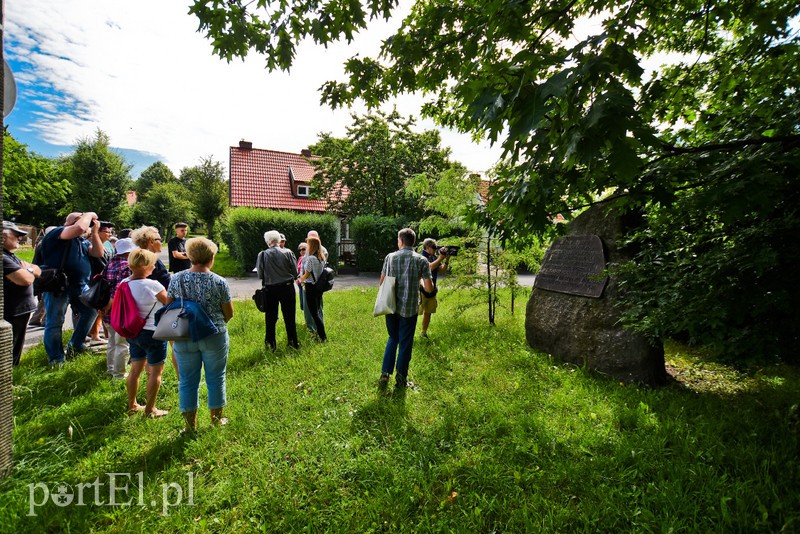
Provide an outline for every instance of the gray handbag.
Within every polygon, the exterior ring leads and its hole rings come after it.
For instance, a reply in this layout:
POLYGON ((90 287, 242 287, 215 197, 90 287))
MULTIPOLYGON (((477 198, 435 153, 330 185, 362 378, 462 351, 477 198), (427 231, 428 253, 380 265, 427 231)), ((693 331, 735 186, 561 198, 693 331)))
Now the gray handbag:
POLYGON ((165 341, 181 341, 191 339, 189 328, 189 317, 184 313, 185 309, 184 288, 184 276, 180 277, 181 296, 180 300, 181 306, 169 309, 165 311, 161 314, 152 337, 155 339, 165 341))

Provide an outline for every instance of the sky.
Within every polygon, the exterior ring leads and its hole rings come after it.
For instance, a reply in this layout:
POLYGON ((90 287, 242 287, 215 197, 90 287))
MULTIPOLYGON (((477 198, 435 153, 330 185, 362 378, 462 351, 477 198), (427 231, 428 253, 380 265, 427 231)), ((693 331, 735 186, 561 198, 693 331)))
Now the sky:
MULTIPOLYGON (((162 160, 175 174, 209 156, 228 167, 229 149, 243 139, 253 142, 254 147, 296 153, 317 141, 320 131, 344 138, 353 113, 365 113, 363 108, 336 110, 320 105, 319 87, 327 80, 344 80, 342 62, 355 54, 372 55, 400 22, 398 17, 387 23, 375 20, 351 47, 344 44, 323 48, 306 42, 298 49, 296 61, 290 72, 267 72, 263 56, 252 53, 244 61, 236 59, 229 63, 213 55, 211 43, 198 31, 198 19, 188 14, 189 0, 5 0, 5 29, 4 52, 17 84, 17 103, 5 121, 12 135, 35 152, 51 157, 68 153, 78 139, 92 137, 98 128, 109 134, 112 147, 134 165, 132 172, 134 178, 151 163, 162 160)), ((470 136, 438 128, 433 122, 418 118, 422 97, 407 94, 392 102, 402 115, 417 117, 417 130, 440 129, 443 145, 452 149, 451 157, 476 172, 486 171, 500 158, 500 147, 473 143, 470 136)))

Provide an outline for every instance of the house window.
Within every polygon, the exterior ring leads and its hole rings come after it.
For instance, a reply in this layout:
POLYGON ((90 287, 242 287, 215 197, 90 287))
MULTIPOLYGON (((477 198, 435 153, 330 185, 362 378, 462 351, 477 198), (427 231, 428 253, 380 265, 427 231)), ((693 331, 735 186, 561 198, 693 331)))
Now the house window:
POLYGON ((310 194, 310 190, 311 190, 310 186, 302 185, 298 185, 297 188, 297 195, 300 197, 308 197, 310 194))

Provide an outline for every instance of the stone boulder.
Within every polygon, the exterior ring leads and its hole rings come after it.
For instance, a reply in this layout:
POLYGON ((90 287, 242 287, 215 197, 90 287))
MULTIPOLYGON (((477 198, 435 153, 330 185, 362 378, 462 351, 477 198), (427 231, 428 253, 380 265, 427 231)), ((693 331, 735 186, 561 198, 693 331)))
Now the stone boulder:
MULTIPOLYGON (((656 387, 666 381, 663 345, 660 341, 652 342, 643 336, 620 325, 620 313, 614 308, 620 294, 617 280, 611 275, 598 299, 542 289, 535 286, 526 308, 526 338, 532 348, 550 354, 563 361, 586 367, 601 374, 630 383, 641 383, 656 387)), ((586 211, 569 224, 568 236, 598 236, 602 242, 607 263, 617 263, 630 259, 630 255, 620 248, 619 243, 626 229, 626 221, 610 213, 609 207, 597 205, 586 211)))

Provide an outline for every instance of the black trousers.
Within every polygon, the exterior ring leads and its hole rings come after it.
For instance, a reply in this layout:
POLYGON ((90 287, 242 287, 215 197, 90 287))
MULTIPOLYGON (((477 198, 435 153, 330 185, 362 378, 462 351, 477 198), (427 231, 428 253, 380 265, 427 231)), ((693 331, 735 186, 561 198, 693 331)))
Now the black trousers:
POLYGON ((323 293, 311 289, 309 285, 307 285, 305 291, 306 305, 313 319, 316 328, 316 332, 321 341, 325 341, 327 338, 322 316, 320 312, 322 304, 323 293))
POLYGON ((29 313, 12 317, 7 319, 12 326, 12 344, 13 366, 19 365, 24 344, 27 327, 31 314, 30 313, 29 313))
POLYGON ((276 325, 278 318, 278 308, 280 307, 286 329, 288 342, 289 346, 295 348, 299 347, 296 329, 296 321, 295 317, 296 309, 296 295, 294 287, 294 281, 284 284, 265 286, 266 293, 265 300, 265 344, 275 351, 276 345, 276 325))

